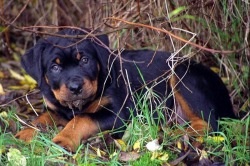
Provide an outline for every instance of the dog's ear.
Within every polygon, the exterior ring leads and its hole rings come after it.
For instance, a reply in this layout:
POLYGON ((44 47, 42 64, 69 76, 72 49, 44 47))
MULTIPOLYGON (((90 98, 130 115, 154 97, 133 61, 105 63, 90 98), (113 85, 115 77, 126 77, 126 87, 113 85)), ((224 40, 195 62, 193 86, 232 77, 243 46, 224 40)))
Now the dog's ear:
POLYGON ((101 80, 103 84, 106 79, 106 83, 105 86, 109 86, 112 82, 114 83, 114 81, 111 80, 115 78, 114 66, 113 68, 112 64, 113 66, 113 61, 116 57, 115 58, 115 54, 113 54, 109 47, 109 40, 107 35, 99 35, 101 36, 97 36, 92 40, 92 44, 96 52, 98 60, 99 60, 101 69, 100 80, 101 80))
POLYGON ((43 77, 42 57, 43 49, 44 51, 44 46, 42 42, 40 40, 35 46, 30 49, 23 55, 21 59, 21 63, 26 72, 37 81, 39 87, 41 85, 43 77))
POLYGON ((108 68, 108 66, 106 66, 110 63, 108 63, 111 59, 112 57, 110 56, 112 56, 110 52, 109 45, 109 40, 107 35, 102 35, 98 36, 97 35, 94 39, 93 37, 92 43, 97 55, 97 57, 99 60, 103 69, 108 68))

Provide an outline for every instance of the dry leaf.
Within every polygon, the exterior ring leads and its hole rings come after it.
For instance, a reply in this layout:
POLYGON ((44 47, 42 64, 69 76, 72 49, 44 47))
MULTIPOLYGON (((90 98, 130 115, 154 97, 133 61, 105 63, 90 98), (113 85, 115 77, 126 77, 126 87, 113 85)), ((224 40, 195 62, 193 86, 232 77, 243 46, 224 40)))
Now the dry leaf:
POLYGON ((141 151, 140 150, 141 144, 140 140, 138 140, 134 143, 133 148, 133 150, 137 152, 141 151))
POLYGON ((115 139, 114 141, 117 147, 122 151, 126 151, 127 147, 125 142, 121 139, 115 139))
POLYGON ((0 117, 4 119, 7 119, 8 115, 6 111, 4 111, 0 113, 0 117))
POLYGON ((92 150, 94 150, 96 153, 98 157, 100 157, 106 155, 106 152, 103 151, 98 148, 94 147, 91 146, 92 150))
POLYGON ((210 67, 210 68, 213 72, 218 73, 220 72, 220 69, 217 67, 210 67))
POLYGON ((25 156, 23 156, 19 150, 14 148, 10 148, 8 154, 7 152, 7 156, 9 164, 9 165, 22 166, 26 166, 26 162, 27 164, 25 156))
POLYGON ((4 95, 5 94, 4 90, 2 86, 2 84, 0 84, 0 95, 4 95))
POLYGON ((16 72, 11 69, 9 69, 9 71, 12 77, 17 80, 22 81, 25 79, 23 76, 16 72))
POLYGON ((199 165, 212 165, 212 162, 208 159, 208 155, 206 151, 204 150, 200 150, 200 156, 199 161, 199 165))
POLYGON ((1 70, 0 72, 0 78, 4 78, 5 76, 5 75, 1 70))
POLYGON ((156 139, 147 143, 146 147, 149 151, 153 152, 160 149, 161 145, 160 147, 158 139, 156 139))
POLYGON ((178 140, 176 144, 178 145, 176 145, 178 149, 182 150, 183 148, 182 143, 179 139, 179 142, 178 140))
POLYGON ((152 153, 152 155, 150 159, 153 160, 157 159, 163 161, 168 161, 169 158, 169 154, 164 152, 158 152, 156 151, 152 153))
POLYGON ((134 161, 138 159, 140 156, 141 155, 135 152, 121 152, 119 155, 119 160, 122 161, 126 162, 130 161, 134 161))
POLYGON ((202 137, 197 137, 195 140, 198 142, 203 143, 204 142, 204 138, 202 137))

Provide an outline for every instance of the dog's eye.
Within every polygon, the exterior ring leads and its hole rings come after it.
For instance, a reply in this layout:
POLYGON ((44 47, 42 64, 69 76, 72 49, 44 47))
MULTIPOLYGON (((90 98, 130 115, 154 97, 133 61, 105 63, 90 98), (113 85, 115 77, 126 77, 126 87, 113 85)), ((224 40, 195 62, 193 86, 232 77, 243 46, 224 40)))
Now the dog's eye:
POLYGON ((54 63, 51 67, 51 71, 55 73, 59 73, 61 71, 61 67, 59 65, 55 64, 54 63))
POLYGON ((81 60, 82 63, 86 64, 88 62, 88 58, 86 57, 82 57, 81 60))

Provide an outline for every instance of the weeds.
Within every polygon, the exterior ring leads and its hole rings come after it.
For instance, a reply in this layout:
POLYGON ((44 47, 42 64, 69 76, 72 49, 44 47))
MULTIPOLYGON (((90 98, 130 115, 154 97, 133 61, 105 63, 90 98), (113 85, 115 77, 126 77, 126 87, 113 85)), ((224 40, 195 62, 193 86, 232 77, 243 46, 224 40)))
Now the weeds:
MULTIPOLYGON (((250 123, 249 112, 250 108, 249 97, 249 82, 250 34, 249 30, 250 24, 250 6, 248 1, 244 0, 240 1, 232 0, 211 1, 205 0, 198 3, 183 0, 175 1, 148 1, 144 0, 140 1, 131 0, 125 1, 116 0, 112 1, 95 1, 87 0, 83 2, 73 1, 40 1, 24 2, 20 0, 14 1, 0 1, 0 19, 1 43, 0 55, 0 93, 9 97, 8 102, 0 96, 0 165, 12 164, 11 160, 26 161, 27 166, 39 165, 79 165, 83 166, 106 165, 158 165, 177 162, 178 164, 200 162, 188 157, 182 161, 179 156, 187 155, 199 157, 204 154, 204 158, 215 163, 223 163, 227 165, 250 165, 249 128, 250 123), (164 50, 173 52, 174 59, 192 58, 216 70, 228 88, 232 99, 236 114, 240 116, 240 120, 226 119, 220 122, 221 132, 208 134, 198 141, 194 138, 177 135, 172 135, 174 129, 184 127, 180 126, 171 127, 164 117, 167 109, 163 104, 166 99, 162 99, 148 88, 142 94, 134 94, 136 109, 136 114, 131 114, 132 119, 124 136, 125 151, 121 150, 121 145, 111 138, 109 134, 103 133, 81 145, 76 154, 72 154, 51 142, 51 138, 56 134, 57 129, 48 129, 48 133, 40 133, 30 144, 26 144, 14 138, 14 134, 22 127, 16 119, 15 113, 23 118, 34 117, 23 100, 26 97, 9 96, 7 91, 28 88, 23 85, 18 88, 19 81, 11 79, 10 69, 20 70, 20 65, 14 61, 19 60, 22 53, 44 34, 38 32, 54 32, 56 28, 49 28, 54 24, 59 28, 64 25, 71 26, 86 27, 99 30, 109 34, 110 47, 114 49, 145 49, 164 50), (156 159, 151 161, 152 153, 147 150, 146 144, 155 139, 159 140, 161 148, 160 152, 166 153, 170 156, 167 162, 156 159), (128 153, 135 152, 141 156, 135 161, 121 160, 121 152, 128 153), (165 33, 166 31, 185 40, 196 44, 200 47, 194 47, 186 42, 176 39, 165 33), (133 149, 134 143, 140 142, 139 149, 133 149), (134 25, 127 25, 124 21, 135 23, 134 25), (108 19, 106 18, 118 18, 121 20, 108 19), (146 25, 138 27, 138 23, 146 25), (192 149, 191 153, 185 149, 192 149), (160 118, 155 118, 156 113, 160 118), (163 127, 161 131, 158 126, 163 127)), ((30 103, 40 111, 41 107, 33 99, 30 103)))

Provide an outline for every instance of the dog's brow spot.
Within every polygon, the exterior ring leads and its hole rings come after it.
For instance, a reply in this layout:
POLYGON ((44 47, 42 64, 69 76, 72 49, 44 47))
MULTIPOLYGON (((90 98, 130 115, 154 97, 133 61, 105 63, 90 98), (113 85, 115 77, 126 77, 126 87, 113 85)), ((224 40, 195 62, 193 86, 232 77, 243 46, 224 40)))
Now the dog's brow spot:
POLYGON ((77 53, 76 58, 78 60, 82 59, 81 58, 81 57, 80 53, 77 53))
POLYGON ((61 62, 59 58, 56 58, 55 62, 58 64, 62 63, 61 62))

